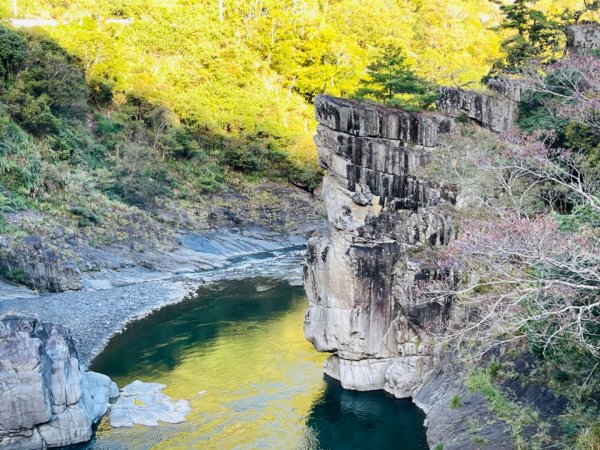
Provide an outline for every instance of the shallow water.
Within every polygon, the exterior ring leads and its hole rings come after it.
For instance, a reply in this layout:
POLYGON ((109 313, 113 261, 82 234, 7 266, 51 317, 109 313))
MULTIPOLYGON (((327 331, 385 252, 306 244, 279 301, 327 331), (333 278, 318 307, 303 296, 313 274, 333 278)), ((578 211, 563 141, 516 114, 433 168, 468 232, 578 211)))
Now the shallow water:
POLYGON ((162 424, 155 428, 111 429, 106 420, 100 424, 94 441, 86 447, 97 449, 345 449, 395 449, 414 450, 427 448, 423 426, 424 414, 408 400, 394 400, 382 392, 362 393, 342 390, 337 382, 323 377, 321 367, 327 355, 317 353, 304 338, 302 328, 306 299, 303 288, 290 286, 287 282, 266 279, 220 282, 199 291, 195 298, 167 307, 132 325, 121 334, 114 337, 105 350, 92 364, 91 369, 111 376, 120 387, 136 379, 167 384, 165 393, 175 399, 190 398, 193 409, 186 423, 177 425, 162 424))

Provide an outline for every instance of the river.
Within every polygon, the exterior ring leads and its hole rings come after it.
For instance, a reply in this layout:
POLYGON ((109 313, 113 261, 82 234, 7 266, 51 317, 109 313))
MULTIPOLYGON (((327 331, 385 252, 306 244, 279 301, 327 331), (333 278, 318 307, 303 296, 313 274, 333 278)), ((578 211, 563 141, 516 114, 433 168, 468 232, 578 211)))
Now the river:
POLYGON ((335 380, 324 378, 321 368, 326 356, 315 351, 303 336, 302 327, 306 298, 302 287, 292 286, 285 281, 266 278, 220 281, 200 289, 195 297, 165 308, 131 325, 121 334, 114 337, 103 352, 94 361, 90 369, 110 375, 120 387, 136 379, 167 384, 165 393, 175 399, 190 398, 193 409, 186 423, 175 425, 162 424, 154 428, 111 429, 106 419, 100 423, 94 440, 83 448, 104 449, 389 449, 414 450, 427 449, 423 414, 410 400, 396 400, 381 392, 363 393, 343 390, 335 380))

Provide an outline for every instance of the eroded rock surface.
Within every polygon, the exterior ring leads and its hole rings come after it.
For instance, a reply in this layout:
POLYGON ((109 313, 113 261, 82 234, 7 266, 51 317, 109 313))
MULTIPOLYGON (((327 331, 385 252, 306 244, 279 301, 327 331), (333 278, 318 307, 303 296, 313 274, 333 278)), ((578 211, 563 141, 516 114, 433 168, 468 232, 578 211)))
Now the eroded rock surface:
POLYGON ((92 425, 108 411, 109 399, 119 394, 116 385, 106 376, 92 372, 83 372, 80 367, 73 341, 68 331, 60 325, 52 323, 41 323, 34 317, 12 315, 0 318, 0 449, 34 449, 59 447, 87 441, 92 437, 92 425))
POLYGON ((456 200, 455 186, 432 183, 413 174, 427 162, 428 151, 438 143, 439 136, 452 130, 454 125, 451 119, 435 114, 407 113, 319 95, 316 101, 317 118, 320 122, 316 139, 320 163, 327 171, 323 186, 323 196, 327 208, 330 227, 329 236, 310 240, 305 278, 309 301, 305 322, 305 334, 318 350, 335 353, 327 362, 325 373, 340 380, 344 387, 359 390, 385 389, 400 397, 410 397, 432 369, 434 350, 421 330, 433 330, 446 320, 449 304, 421 305, 413 292, 417 283, 431 279, 435 275, 417 251, 423 247, 446 243, 452 233, 452 217, 449 208, 456 200))
MULTIPOLYGON (((454 219, 459 192, 457 186, 431 181, 423 177, 431 153, 456 126, 452 118, 430 113, 411 113, 319 95, 315 102, 318 124, 316 140, 321 166, 327 170, 323 185, 323 198, 328 212, 329 234, 309 240, 305 273, 305 282, 309 303, 304 326, 305 335, 317 350, 332 353, 325 366, 325 373, 339 380, 344 388, 367 391, 383 389, 399 398, 412 397, 428 414, 428 440, 431 445, 442 443, 452 449, 477 449, 470 424, 473 413, 487 419, 478 427, 482 436, 498 439, 498 446, 489 448, 510 448, 510 439, 505 426, 494 421, 484 398, 467 392, 461 373, 451 366, 451 356, 445 355, 433 336, 443 331, 452 307, 450 299, 434 301, 420 297, 418 293, 424 284, 454 277, 452 273, 442 273, 428 256, 428 248, 447 244, 454 236, 454 219), (454 394, 460 394, 470 402, 466 407, 451 411, 449 404, 454 394)), ((513 116, 512 106, 496 111, 492 104, 482 109, 473 108, 483 97, 467 97, 460 91, 455 102, 461 110, 472 111, 475 120, 497 131, 505 130, 513 116)), ((520 95, 519 87, 499 84, 493 87, 511 106, 520 95)))

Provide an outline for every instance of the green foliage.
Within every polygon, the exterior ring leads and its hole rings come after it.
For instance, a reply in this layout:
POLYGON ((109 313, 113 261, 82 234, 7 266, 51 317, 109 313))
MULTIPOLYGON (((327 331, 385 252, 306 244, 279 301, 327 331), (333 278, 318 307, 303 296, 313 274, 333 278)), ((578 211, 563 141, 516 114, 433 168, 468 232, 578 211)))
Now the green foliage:
POLYGON ((72 206, 69 210, 72 214, 79 217, 79 221, 78 225, 81 227, 89 226, 99 224, 100 220, 97 215, 92 212, 88 208, 80 206, 72 206))
POLYGON ((480 436, 474 436, 473 438, 472 436, 472 441, 477 445, 481 446, 482 447, 486 446, 488 444, 488 440, 480 436))
POLYGON ((433 448, 433 450, 443 450, 444 446, 442 443, 437 443, 433 448))
POLYGON ((488 373, 491 379, 494 380, 498 379, 501 373, 502 367, 501 363, 496 359, 495 359, 490 362, 490 363, 488 367, 488 373))
POLYGON ((559 418, 561 427, 561 434, 562 436, 561 443, 564 448, 579 450, 597 450, 600 446, 600 417, 597 412, 592 408, 586 408, 580 405, 575 407, 570 408, 559 418))
POLYGON ((463 406, 463 404, 461 398, 459 394, 454 394, 451 398, 449 405, 449 408, 452 409, 457 409, 463 406))
POLYGON ((584 229, 595 228, 600 228, 600 214, 588 204, 584 205, 578 205, 568 214, 558 215, 557 213, 556 218, 562 231, 569 232, 577 232, 584 229))
POLYGON ((431 107, 437 98, 437 91, 433 85, 416 75, 408 63, 406 55, 403 49, 388 44, 367 68, 368 78, 362 81, 362 86, 356 91, 355 96, 362 98, 369 98, 392 106, 426 108, 431 107))
POLYGON ((2 267, 0 267, 0 277, 18 284, 23 284, 26 280, 25 273, 20 269, 14 269, 10 270, 2 267))
MULTIPOLYGON (((307 137, 315 132, 310 102, 319 93, 348 96, 358 89, 369 65, 388 46, 406 49, 414 76, 433 84, 477 82, 499 55, 499 35, 489 27, 497 16, 496 8, 480 0, 421 2, 410 0, 361 2, 354 0, 325 1, 303 0, 288 2, 274 0, 223 2, 224 10, 220 11, 216 2, 164 2, 157 0, 124 2, 117 0, 101 2, 59 2, 44 0, 35 2, 20 2, 20 13, 28 17, 52 17, 62 25, 44 30, 81 60, 89 81, 93 106, 124 105, 132 94, 147 99, 152 105, 165 105, 187 126, 200 133, 254 142, 266 133, 276 141, 287 141, 281 149, 297 163, 316 159, 313 143, 307 137), (114 18, 133 20, 128 24, 107 23, 114 18)), ((250 157, 239 164, 245 168, 257 163, 250 157)))
POLYGON ((561 29, 561 23, 551 18, 546 14, 534 7, 538 0, 516 0, 510 4, 495 0, 491 0, 498 4, 505 17, 501 27, 512 33, 502 44, 506 56, 496 62, 491 72, 491 76, 495 76, 503 72, 518 72, 523 69, 528 62, 535 60, 542 62, 548 62, 556 57, 564 40, 564 35, 561 29))
POLYGON ((523 449, 536 449, 543 448, 548 442, 547 429, 547 425, 540 421, 538 414, 530 408, 526 407, 517 403, 508 397, 493 380, 489 370, 479 369, 474 371, 466 378, 465 383, 468 388, 473 392, 479 392, 483 394, 489 403, 491 410, 510 427, 511 434, 515 442, 516 448, 523 449), (526 440, 524 431, 527 429, 529 431, 533 430, 537 432, 530 441, 526 440))
POLYGON ((7 189, 17 195, 34 196, 39 185, 39 174, 41 166, 41 160, 36 145, 19 126, 12 121, 5 115, 0 115, 0 187, 7 189))
POLYGON ((0 55, 1 73, 6 81, 10 76, 14 76, 20 66, 26 58, 26 45, 24 39, 18 34, 5 27, 0 27, 0 55))

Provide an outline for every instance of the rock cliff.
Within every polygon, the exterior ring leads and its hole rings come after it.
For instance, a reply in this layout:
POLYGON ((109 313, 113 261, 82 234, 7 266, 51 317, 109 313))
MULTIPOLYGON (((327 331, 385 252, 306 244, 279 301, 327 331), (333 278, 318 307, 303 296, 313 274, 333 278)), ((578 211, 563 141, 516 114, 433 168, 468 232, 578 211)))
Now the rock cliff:
POLYGON ((585 24, 583 25, 574 25, 567 27, 566 32, 568 47, 573 50, 581 50, 600 49, 600 28, 595 24, 585 24))
MULTIPOLYGON (((325 373, 339 380, 344 388, 359 390, 384 390, 399 398, 412 396, 426 412, 430 412, 428 437, 431 444, 438 443, 448 431, 443 418, 451 414, 455 423, 468 423, 468 415, 472 413, 485 417, 489 412, 483 398, 470 395, 433 336, 443 330, 451 315, 451 299, 432 301, 417 295, 422 285, 455 275, 441 272, 429 258, 428 248, 446 244, 455 236, 454 219, 460 194, 458 187, 452 184, 428 180, 423 175, 432 153, 457 126, 454 117, 466 115, 478 123, 496 132, 508 131, 515 119, 520 92, 517 86, 497 81, 494 94, 482 94, 450 89, 442 90, 439 109, 447 113, 412 113, 326 96, 317 96, 315 103, 318 125, 316 139, 320 164, 326 171, 323 186, 323 198, 328 212, 329 230, 327 235, 309 240, 305 273, 305 282, 309 303, 304 326, 305 335, 317 350, 332 353, 325 365, 325 373), (452 413, 448 407, 452 393, 460 392, 471 401, 470 407, 452 413), (447 390, 433 395, 428 383, 437 386, 456 386, 456 390, 447 390)), ((488 448, 507 448, 507 431, 490 417, 482 433, 499 444, 488 448)), ((460 436, 451 444, 452 439, 444 439, 445 448, 478 448, 468 437, 460 436)), ((457 434, 469 432, 467 425, 460 430, 452 429, 457 434)))
POLYGON ((516 120, 518 111, 518 105, 521 95, 519 85, 508 80, 492 80, 489 85, 491 91, 487 93, 481 93, 446 87, 441 88, 439 98, 436 104, 439 111, 454 117, 467 117, 475 121, 484 127, 499 133, 507 132, 512 128, 516 120))
POLYGON ((33 317, 19 316, 6 316, 0 319, 0 413, 0 449, 39 449, 65 446, 90 440, 92 433, 92 425, 107 412, 110 398, 118 396, 118 388, 108 377, 94 372, 84 372, 80 369, 74 344, 68 331, 62 326, 52 323, 41 323, 33 317))
POLYGON ((53 250, 46 247, 39 236, 28 236, 22 240, 19 246, 13 249, 0 245, 0 268, 4 274, 30 287, 51 292, 61 292, 67 290, 77 290, 83 287, 82 274, 74 261, 62 258, 53 250))
POLYGON ((427 246, 444 244, 451 238, 453 221, 450 207, 456 200, 455 186, 432 183, 415 175, 418 169, 426 163, 429 151, 438 143, 440 135, 451 132, 454 126, 453 120, 439 114, 409 113, 319 95, 315 103, 319 125, 316 139, 320 163, 327 171, 323 186, 323 197, 327 207, 330 229, 329 236, 309 241, 308 256, 305 278, 309 301, 305 322, 305 335, 319 351, 333 352, 326 365, 326 373, 340 380, 345 388, 362 390, 385 389, 398 397, 410 397, 432 369, 434 350, 424 331, 439 328, 447 318, 450 304, 420 304, 414 293, 416 285, 439 276, 429 266, 419 250, 427 246))

